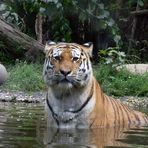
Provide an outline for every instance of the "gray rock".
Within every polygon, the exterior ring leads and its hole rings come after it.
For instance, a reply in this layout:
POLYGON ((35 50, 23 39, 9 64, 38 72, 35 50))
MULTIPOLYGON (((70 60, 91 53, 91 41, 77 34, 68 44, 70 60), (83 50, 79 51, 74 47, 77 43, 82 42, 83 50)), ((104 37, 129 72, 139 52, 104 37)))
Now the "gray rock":
POLYGON ((126 64, 124 65, 119 66, 118 65, 117 70, 121 70, 123 68, 127 69, 128 71, 136 74, 143 74, 147 72, 148 72, 148 64, 126 64))
POLYGON ((8 76, 8 74, 5 67, 3 66, 5 65, 0 64, 0 85, 2 85, 6 80, 8 76))
POLYGON ((34 92, 30 94, 26 93, 28 92, 17 91, 13 91, 3 90, 0 88, 0 102, 18 102, 33 103, 44 103, 45 101, 46 96, 46 92, 34 92))

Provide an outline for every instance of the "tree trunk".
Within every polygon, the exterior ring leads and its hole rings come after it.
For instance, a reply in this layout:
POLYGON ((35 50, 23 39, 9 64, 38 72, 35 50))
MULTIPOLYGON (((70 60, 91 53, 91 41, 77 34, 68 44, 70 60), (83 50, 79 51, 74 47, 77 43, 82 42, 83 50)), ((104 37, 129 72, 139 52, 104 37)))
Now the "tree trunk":
POLYGON ((38 40, 41 44, 42 43, 42 39, 43 41, 42 36, 43 36, 42 31, 43 17, 39 12, 36 16, 35 26, 35 30, 37 38, 37 42, 38 40))
MULTIPOLYGON (((131 30, 131 36, 129 42, 128 56, 129 54, 130 56, 130 52, 133 50, 132 47, 133 44, 132 44, 134 41, 135 33, 137 25, 137 17, 135 16, 134 15, 133 22, 131 30)), ((139 11, 139 6, 137 2, 136 11, 139 11)))
POLYGON ((44 46, 44 45, 40 43, 36 40, 23 33, 17 28, 13 26, 14 25, 8 23, 4 20, 1 17, 0 19, 0 40, 4 42, 7 46, 8 47, 15 52, 16 51, 16 47, 19 47, 25 51, 29 52, 29 53, 28 56, 30 53, 33 57, 37 55, 36 54, 37 53, 41 52, 39 51, 43 52, 44 46), (30 51, 30 50, 32 51, 33 48, 33 52, 31 52, 30 51), (35 54, 35 55, 32 55, 33 54, 35 54))

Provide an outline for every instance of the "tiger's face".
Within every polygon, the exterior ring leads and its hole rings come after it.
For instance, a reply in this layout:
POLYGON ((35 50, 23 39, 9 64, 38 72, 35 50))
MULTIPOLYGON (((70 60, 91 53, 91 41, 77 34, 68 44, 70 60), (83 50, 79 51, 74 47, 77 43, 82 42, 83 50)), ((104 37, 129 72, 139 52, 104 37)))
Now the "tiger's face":
POLYGON ((59 43, 57 44, 53 42, 49 42, 51 43, 47 43, 45 47, 45 54, 46 54, 44 66, 43 71, 44 80, 48 86, 54 86, 63 88, 82 87, 86 85, 89 81, 92 75, 92 69, 90 59, 91 54, 92 50, 92 44, 88 43, 83 45, 81 45, 74 43, 59 43))

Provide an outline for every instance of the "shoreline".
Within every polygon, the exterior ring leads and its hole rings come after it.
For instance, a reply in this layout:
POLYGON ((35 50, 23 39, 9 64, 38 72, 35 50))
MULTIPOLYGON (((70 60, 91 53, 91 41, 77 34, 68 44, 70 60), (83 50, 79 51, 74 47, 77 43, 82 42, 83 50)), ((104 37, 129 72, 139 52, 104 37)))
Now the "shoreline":
POLYGON ((43 103, 45 101, 46 93, 47 92, 30 92, 26 93, 28 92, 18 91, 11 91, 0 89, 0 102, 17 102, 32 103, 43 103))
MULTIPOLYGON (((16 91, 12 91, 4 90, 0 88, 0 102, 11 102, 18 103, 16 102, 33 103, 44 103, 45 101, 46 96, 46 92, 45 91, 35 92, 30 92, 16 91)), ((148 108, 148 97, 144 97, 130 96, 121 96, 123 97, 111 96, 114 98, 131 107, 135 109, 139 109, 138 110, 142 108, 142 109, 147 110, 148 108)))

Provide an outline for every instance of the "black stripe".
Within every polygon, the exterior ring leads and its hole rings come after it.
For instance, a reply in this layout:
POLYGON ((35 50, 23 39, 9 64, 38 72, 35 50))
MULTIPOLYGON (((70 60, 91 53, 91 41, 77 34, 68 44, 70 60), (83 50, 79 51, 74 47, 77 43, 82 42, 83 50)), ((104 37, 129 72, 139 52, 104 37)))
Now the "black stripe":
POLYGON ((122 116, 121 114, 122 120, 122 125, 123 127, 121 128, 124 128, 125 122, 124 114, 123 105, 122 107, 121 103, 119 103, 119 107, 121 108, 119 108, 121 111, 122 116))
POLYGON ((57 124, 58 126, 59 124, 59 122, 57 118, 58 116, 53 110, 53 109, 50 104, 48 98, 48 92, 46 96, 46 101, 49 108, 52 114, 52 116, 55 120, 57 124))
POLYGON ((110 98, 107 96, 105 97, 108 97, 107 101, 108 99, 110 103, 111 102, 113 108, 114 114, 114 127, 116 124, 116 120, 117 116, 116 118, 117 114, 116 116, 116 110, 114 105, 115 105, 112 100, 112 98, 110 98))
MULTIPOLYGON (((139 125, 140 123, 141 122, 139 117, 133 110, 133 114, 135 117, 136 121, 138 121, 139 125)), ((136 124, 137 126, 137 123, 136 124)))
POLYGON ((89 62, 87 58, 87 64, 86 62, 87 68, 89 71, 89 62))
POLYGON ((82 106, 78 109, 74 111, 69 111, 67 112, 77 113, 83 109, 88 103, 92 97, 93 93, 87 98, 87 99, 82 106))
POLYGON ((116 119, 118 123, 116 124, 119 125, 120 125, 120 109, 118 108, 118 104, 116 100, 115 99, 111 100, 113 101, 116 109, 117 114, 117 118, 116 119))
POLYGON ((76 113, 80 112, 88 103, 92 97, 93 95, 93 83, 92 85, 91 92, 89 96, 86 100, 81 107, 76 110, 72 111, 68 111, 66 112, 76 113))
POLYGON ((148 116, 147 115, 143 115, 145 116, 143 117, 146 124, 148 124, 148 116))
POLYGON ((131 121, 130 115, 129 117, 130 112, 127 110, 127 106, 125 106, 125 105, 121 103, 121 104, 123 108, 126 113, 128 119, 128 123, 129 127, 132 122, 131 121), (129 113, 128 114, 128 112, 129 112, 129 113))

